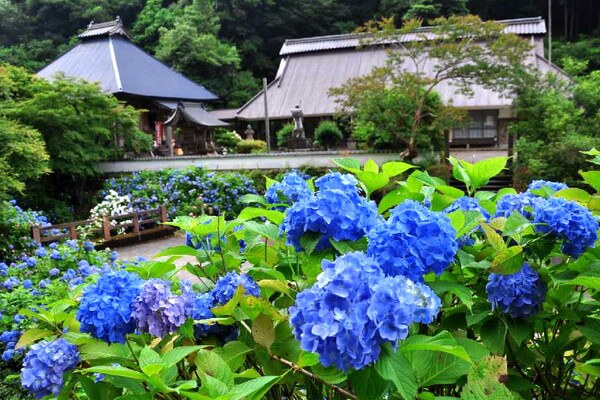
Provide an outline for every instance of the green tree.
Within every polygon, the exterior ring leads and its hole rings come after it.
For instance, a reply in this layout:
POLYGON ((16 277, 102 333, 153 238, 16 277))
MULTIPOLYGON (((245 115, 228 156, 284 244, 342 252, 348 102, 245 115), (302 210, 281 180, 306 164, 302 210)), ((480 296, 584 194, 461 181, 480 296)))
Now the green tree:
POLYGON ((26 181, 37 179, 44 174, 50 172, 48 163, 49 157, 46 151, 44 141, 40 133, 34 129, 28 127, 2 117, 0 117, 0 169, 2 172, 0 175, 0 201, 11 194, 24 193, 26 181))
POLYGON ((380 8, 383 15, 390 17, 393 16, 400 20, 406 20, 418 18, 427 19, 437 18, 442 16, 459 15, 467 14, 469 12, 467 6, 467 0, 382 0, 380 8))
MULTIPOLYGON (((530 68, 522 63, 530 49, 528 43, 515 35, 503 33, 504 25, 492 21, 483 22, 478 16, 453 16, 432 20, 429 29, 422 29, 422 20, 409 20, 399 29, 395 28, 393 19, 386 19, 366 25, 364 29, 365 33, 364 46, 376 46, 386 42, 388 58, 384 66, 373 70, 369 75, 352 79, 339 88, 334 89, 331 93, 339 101, 341 114, 353 114, 364 102, 369 101, 370 91, 390 87, 395 88, 406 96, 414 106, 411 112, 411 125, 407 136, 403 137, 405 148, 401 155, 410 159, 418 155, 418 137, 423 123, 433 123, 426 115, 437 118, 436 114, 428 111, 428 102, 437 85, 449 81, 458 93, 470 94, 474 84, 503 93, 513 91, 530 77, 530 68), (416 39, 408 41, 401 39, 408 33, 416 39)), ((444 111, 442 121, 452 114, 445 108, 439 108, 444 111)))
POLYGON ((326 121, 321 121, 315 130, 315 140, 328 149, 337 145, 342 139, 343 135, 340 129, 334 121, 324 120, 326 121))

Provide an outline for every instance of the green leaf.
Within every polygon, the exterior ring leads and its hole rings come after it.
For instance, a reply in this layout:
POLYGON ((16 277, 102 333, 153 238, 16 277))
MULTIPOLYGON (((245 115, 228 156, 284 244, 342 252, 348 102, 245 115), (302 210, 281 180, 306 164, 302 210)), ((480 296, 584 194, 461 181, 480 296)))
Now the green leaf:
POLYGON ((299 367, 310 367, 315 365, 319 363, 319 357, 317 354, 304 351, 303 351, 300 356, 298 363, 299 367))
POLYGON ((521 268, 523 264, 523 247, 516 245, 508 248, 498 253, 492 262, 492 265, 490 269, 491 272, 497 273, 505 275, 512 274, 518 272, 521 268))
POLYGON ((414 351, 422 350, 427 351, 432 351, 450 354, 468 362, 473 363, 470 357, 463 347, 458 345, 451 345, 435 343, 415 343, 402 346, 400 351, 403 353, 414 351))
POLYGON ((147 375, 152 375, 159 372, 162 368, 161 359, 160 355, 150 348, 151 347, 145 346, 141 351, 139 355, 139 365, 143 372, 147 375), (156 366, 161 367, 157 368, 156 366))
POLYGON ((454 178, 464 183, 469 187, 471 184, 471 180, 469 175, 460 160, 454 157, 450 156, 448 159, 453 167, 453 170, 452 170, 454 178))
POLYGON ((411 192, 404 188, 398 188, 388 193, 383 197, 379 203, 378 208, 379 213, 383 213, 389 209, 399 204, 408 199, 409 199, 421 202, 424 198, 424 195, 420 193, 411 192))
POLYGON ((346 374, 342 371, 341 371, 334 367, 324 367, 319 363, 312 367, 312 372, 317 376, 326 382, 332 384, 339 384, 343 382, 347 379, 346 374))
POLYGON ((256 343, 268 349, 268 351, 275 340, 275 331, 273 325, 273 321, 267 316, 261 313, 258 317, 253 320, 252 329, 252 335, 256 343))
POLYGON ((503 230, 505 235, 509 236, 523 232, 524 230, 532 225, 531 221, 530 221, 517 211, 513 211, 507 219, 506 219, 503 230))
POLYGON ((183 245, 177 246, 170 247, 161 251, 157 254, 152 257, 157 258, 167 256, 190 256, 197 257, 199 253, 197 250, 189 246, 183 245))
POLYGON ((19 348, 30 345, 34 343, 38 340, 44 338, 54 335, 54 332, 46 329, 33 328, 26 331, 20 336, 15 348, 19 348))
POLYGON ((371 193, 386 186, 389 182, 389 178, 385 174, 381 173, 377 173, 366 171, 361 171, 356 173, 358 178, 364 185, 367 191, 367 197, 369 197, 371 193))
POLYGON ((237 200, 241 203, 247 204, 254 203, 258 203, 262 205, 266 205, 268 204, 263 196, 258 195, 254 194, 247 194, 242 196, 237 200))
POLYGON ((363 170, 368 172, 372 172, 376 174, 379 173, 379 168, 378 166, 373 160, 369 159, 365 164, 363 170))
POLYGON ((593 187, 596 192, 600 192, 600 171, 589 171, 585 172, 581 171, 579 173, 587 184, 593 187))
POLYGON ((279 230, 278 226, 271 224, 259 223, 255 221, 248 221, 243 224, 243 227, 249 231, 270 239, 276 242, 280 239, 279 230))
POLYGON ((417 382, 417 378, 412 369, 411 365, 404 355, 399 352, 395 352, 388 344, 382 347, 380 358, 375 365, 375 369, 382 378, 393 382, 398 392, 403 399, 408 400, 413 400, 416 396, 418 387, 417 382))
POLYGON ((300 243, 305 252, 309 255, 313 253, 323 234, 316 232, 306 232, 300 239, 300 243))
POLYGON ((472 164, 472 170, 468 172, 470 176, 473 188, 477 189, 486 185, 492 177, 498 175, 501 171, 505 169, 508 159, 507 157, 496 157, 483 160, 472 164))
POLYGON ((197 353, 195 359, 195 363, 198 368, 199 375, 203 381, 203 375, 213 378, 223 383, 230 391, 234 385, 234 375, 225 360, 215 353, 211 351, 200 349, 197 353))
POLYGON ((350 372, 348 379, 352 387, 353 391, 357 396, 359 400, 374 400, 382 398, 382 394, 385 392, 387 385, 386 381, 378 374, 373 366, 368 367, 357 371, 350 372))
POLYGON ((84 372, 93 373, 98 373, 107 375, 133 379, 133 380, 144 381, 146 380, 146 376, 140 372, 121 366, 95 366, 83 370, 84 372))
POLYGON ((430 287, 436 294, 440 295, 444 293, 450 293, 456 295, 459 300, 470 310, 473 304, 474 293, 467 287, 458 283, 447 281, 443 281, 440 280, 428 283, 430 287))
POLYGON ((461 190, 451 186, 445 185, 440 185, 435 187, 435 189, 444 195, 457 199, 465 195, 464 191, 461 190))
POLYGON ((496 252, 502 252, 506 250, 506 244, 503 239, 492 227, 487 224, 481 224, 482 228, 483 228, 487 238, 488 242, 491 246, 496 252))
POLYGON ((499 318, 493 318, 488 320, 482 325, 480 333, 481 340, 492 353, 500 355, 504 354, 505 341, 507 332, 507 327, 503 320, 499 318))
POLYGON ((585 204, 589 202, 591 198, 591 195, 585 191, 581 189, 575 188, 566 188, 568 189, 563 189, 557 192, 556 192, 555 196, 569 200, 577 201, 577 202, 585 204))
POLYGON ((83 359, 88 360, 95 360, 115 358, 130 358, 130 350, 124 345, 116 343, 110 345, 102 341, 98 340, 93 342, 87 343, 80 347, 80 351, 83 359))
POLYGON ((228 398, 231 400, 257 400, 262 399, 267 392, 282 378, 278 376, 264 376, 236 385, 228 394, 228 398))
POLYGON ((199 350, 204 348, 206 346, 186 346, 182 347, 175 347, 167 352, 162 356, 162 362, 166 368, 168 368, 175 365, 189 355, 199 350))
POLYGON ((255 349, 249 347, 242 342, 238 341, 232 341, 227 343, 222 347, 216 347, 213 351, 222 357, 228 364, 232 371, 236 371, 238 368, 242 366, 246 358, 246 354, 251 352, 255 349))
POLYGON ((560 283, 557 285, 564 285, 583 286, 600 292, 600 277, 589 276, 585 276, 581 275, 571 280, 560 283))
POLYGON ((382 172, 389 178, 399 175, 407 171, 416 167, 407 163, 394 161, 384 163, 381 167, 382 172))
POLYGON ((258 286, 262 289, 267 289, 282 293, 289 297, 293 299, 292 293, 292 289, 286 285, 283 281, 277 280, 264 279, 257 282, 258 286))
POLYGON ((261 208, 251 207, 247 207, 241 211, 236 220, 243 222, 257 218, 264 217, 271 222, 277 224, 275 225, 280 225, 284 218, 284 214, 282 212, 274 210, 268 210, 261 208))
POLYGON ((359 172, 361 166, 359 161, 355 159, 351 158, 339 158, 333 160, 334 163, 341 168, 353 173, 359 172))

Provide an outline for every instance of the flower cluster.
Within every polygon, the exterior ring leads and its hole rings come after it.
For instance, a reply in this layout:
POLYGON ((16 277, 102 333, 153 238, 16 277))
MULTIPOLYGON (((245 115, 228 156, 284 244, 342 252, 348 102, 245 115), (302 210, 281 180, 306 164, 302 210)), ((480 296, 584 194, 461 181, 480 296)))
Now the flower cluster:
POLYGON ((140 294, 142 281, 137 275, 123 271, 113 271, 102 275, 98 281, 85 289, 81 301, 77 315, 77 319, 81 324, 81 332, 89 333, 94 337, 112 343, 125 343, 125 335, 134 331, 136 326, 133 316, 133 300, 140 294))
POLYGON ((529 185, 526 192, 538 191, 536 190, 541 190, 545 187, 550 188, 552 191, 557 192, 564 189, 566 189, 569 187, 565 184, 560 182, 556 182, 543 180, 533 180, 529 185))
POLYGON ((496 211, 494 215, 494 218, 502 217, 507 218, 515 211, 519 212, 520 214, 529 219, 532 217, 532 211, 534 204, 545 201, 544 199, 529 193, 521 193, 519 194, 507 194, 498 199, 496 206, 496 211))
POLYGON ((546 292, 546 285, 535 270, 525 263, 519 271, 511 275, 490 274, 486 288, 488 299, 492 306, 492 309, 498 308, 504 313, 509 315, 513 318, 526 318, 535 314, 539 311, 541 303, 544 301, 546 292))
POLYGON ((194 306, 195 296, 189 284, 182 282, 182 295, 172 295, 171 290, 170 283, 166 281, 158 279, 150 279, 143 284, 140 294, 135 299, 133 303, 133 316, 136 321, 138 330, 142 332, 148 332, 158 337, 163 337, 176 331, 180 326, 184 324, 187 318, 191 316, 194 306))
POLYGON ((80 362, 80 357, 76 346, 61 338, 50 342, 46 341, 42 341, 31 346, 24 359, 21 379, 23 387, 29 391, 37 398, 41 398, 49 395, 58 396, 64 382, 64 374, 75 368, 80 362))
POLYGON ((5 349, 1 357, 2 361, 7 362, 13 359, 15 355, 19 353, 23 349, 15 349, 16 345, 21 335, 21 332, 16 330, 3 331, 0 335, 0 342, 4 343, 5 349))
MULTIPOLYGON (((490 222, 491 216, 488 211, 484 209, 476 198, 468 197, 469 196, 464 196, 457 199, 449 206, 444 210, 444 214, 448 214, 458 210, 467 211, 472 211, 479 212, 482 216, 485 222, 490 222)), ((470 246, 474 244, 474 240, 468 236, 476 231, 482 231, 482 229, 475 227, 470 232, 466 234, 461 236, 458 240, 459 246, 470 246)))
POLYGON ((298 251, 302 249, 301 238, 308 233, 319 235, 319 241, 316 247, 319 251, 330 246, 330 238, 340 241, 349 240, 355 241, 361 239, 379 220, 376 204, 366 199, 360 195, 356 186, 357 182, 353 176, 336 173, 330 173, 314 182, 319 191, 314 195, 306 197, 295 203, 287 209, 284 220, 281 226, 281 231, 287 234, 288 244, 294 245, 298 251))
POLYGON ((376 260, 385 274, 389 276, 404 276, 416 282, 423 282, 423 275, 433 272, 439 275, 452 263, 458 247, 455 237, 456 233, 449 220, 443 213, 431 211, 418 202, 407 200, 391 210, 390 217, 386 222, 375 227, 368 234, 369 243, 367 249, 367 254, 376 260))
POLYGON ((252 181, 236 173, 212 173, 198 167, 193 167, 185 169, 137 172, 125 177, 109 179, 105 182, 103 196, 114 190, 120 195, 127 195, 131 198, 133 210, 143 210, 156 208, 163 204, 167 204, 169 215, 174 216, 191 214, 198 215, 202 213, 214 214, 223 213, 231 215, 236 214, 243 208, 243 204, 239 203, 239 199, 243 194, 257 193, 252 181))
POLYGON ((577 258, 589 248, 593 247, 598 237, 598 233, 599 224, 591 212, 584 207, 573 201, 569 201, 561 198, 551 198, 536 203, 534 209, 534 223, 536 223, 536 231, 543 233, 548 233, 558 238, 563 240, 562 251, 567 255, 577 258))
MULTIPOLYGON (((233 298, 235 292, 240 285, 244 288, 244 294, 256 297, 260 297, 260 289, 254 280, 246 274, 239 274, 233 271, 220 278, 213 289, 207 293, 201 293, 196 296, 192 317, 194 320, 198 320, 214 318, 211 308, 213 308, 219 304, 224 304, 233 298)), ((227 326, 200 324, 194 326, 195 335, 200 338, 212 335, 220 337, 225 341, 232 339, 237 333, 236 328, 227 326)))
POLYGON ((273 204, 283 203, 290 204, 294 203, 304 198, 313 195, 306 181, 296 172, 290 172, 285 175, 281 182, 273 183, 267 190, 265 194, 265 198, 268 203, 273 204))
POLYGON ((322 266, 323 270, 314 286, 298 294, 295 305, 290 308, 290 322, 293 327, 294 333, 303 350, 318 353, 321 363, 326 367, 333 365, 342 370, 360 369, 378 360, 383 342, 395 343, 407 337, 409 325, 415 322, 431 322, 438 313, 441 302, 429 289, 402 276, 386 277, 373 259, 359 252, 345 254, 334 261, 323 260, 322 266))

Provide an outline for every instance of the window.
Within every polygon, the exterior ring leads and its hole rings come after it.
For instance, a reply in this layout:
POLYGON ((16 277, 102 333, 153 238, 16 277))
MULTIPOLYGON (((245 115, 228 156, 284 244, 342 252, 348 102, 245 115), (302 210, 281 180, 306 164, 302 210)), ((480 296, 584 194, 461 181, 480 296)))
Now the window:
POLYGON ((492 140, 496 138, 498 134, 498 110, 479 110, 477 111, 469 111, 469 119, 463 126, 455 128, 453 131, 453 140, 468 141, 468 139, 483 139, 492 140))

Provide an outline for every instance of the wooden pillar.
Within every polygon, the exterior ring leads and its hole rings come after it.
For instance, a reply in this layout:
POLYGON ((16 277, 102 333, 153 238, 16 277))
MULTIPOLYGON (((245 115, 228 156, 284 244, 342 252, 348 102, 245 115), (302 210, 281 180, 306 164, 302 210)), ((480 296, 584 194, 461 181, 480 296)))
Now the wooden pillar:
POLYGON ((38 244, 41 244, 41 231, 39 226, 33 226, 32 231, 33 240, 38 244))
POLYGON ((165 129, 166 140, 168 147, 168 155, 169 157, 173 157, 174 152, 173 143, 172 127, 170 126, 166 126, 165 129))
POLYGON ((166 207, 165 205, 161 205, 159 209, 159 220, 162 224, 163 223, 167 222, 167 212, 166 207))
POLYGON ((106 241, 110 240, 111 235, 110 226, 110 222, 108 216, 103 216, 102 221, 102 227, 103 239, 106 241))
POLYGON ((140 231, 139 218, 139 214, 137 213, 136 212, 133 216, 133 232, 135 233, 139 233, 140 231))

